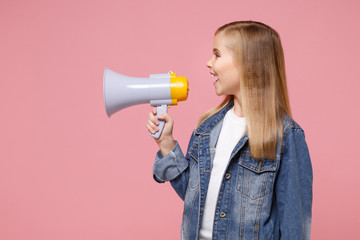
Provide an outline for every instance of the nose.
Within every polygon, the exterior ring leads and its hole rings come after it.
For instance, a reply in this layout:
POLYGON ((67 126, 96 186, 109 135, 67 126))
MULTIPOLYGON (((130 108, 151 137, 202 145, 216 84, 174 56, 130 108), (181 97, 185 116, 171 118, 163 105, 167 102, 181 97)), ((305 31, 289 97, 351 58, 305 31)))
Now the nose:
POLYGON ((214 58, 211 58, 206 64, 206 65, 208 68, 212 68, 212 59, 214 58))

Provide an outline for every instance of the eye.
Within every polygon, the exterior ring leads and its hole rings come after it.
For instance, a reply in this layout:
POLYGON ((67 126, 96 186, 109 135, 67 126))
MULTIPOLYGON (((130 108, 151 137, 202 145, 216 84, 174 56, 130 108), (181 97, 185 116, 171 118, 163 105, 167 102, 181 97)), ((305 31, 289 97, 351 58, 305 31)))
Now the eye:
POLYGON ((217 58, 221 56, 217 53, 214 53, 215 58, 217 58))

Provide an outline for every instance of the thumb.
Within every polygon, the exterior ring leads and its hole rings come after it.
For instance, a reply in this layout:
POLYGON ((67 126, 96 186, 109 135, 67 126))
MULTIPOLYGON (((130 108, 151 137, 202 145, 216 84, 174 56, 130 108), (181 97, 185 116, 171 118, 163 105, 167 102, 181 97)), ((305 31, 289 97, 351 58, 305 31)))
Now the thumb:
POLYGON ((166 120, 167 114, 165 113, 163 114, 157 115, 157 118, 161 120, 166 120))
POLYGON ((159 120, 165 120, 165 122, 167 122, 171 120, 170 116, 166 113, 162 114, 157 116, 159 120))

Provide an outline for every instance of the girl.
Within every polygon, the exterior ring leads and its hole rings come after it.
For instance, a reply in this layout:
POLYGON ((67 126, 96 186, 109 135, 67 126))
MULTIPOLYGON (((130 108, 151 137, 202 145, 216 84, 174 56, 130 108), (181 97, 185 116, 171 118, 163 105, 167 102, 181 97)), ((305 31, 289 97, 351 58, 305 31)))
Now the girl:
MULTIPOLYGON (((168 114, 157 116, 165 121, 165 127, 159 139, 155 140, 160 149, 156 156, 153 171, 154 179, 159 182, 169 181, 184 203, 184 208, 181 232, 181 239, 199 239, 203 240, 218 239, 286 239, 290 240, 303 239, 310 239, 312 196, 312 167, 303 129, 292 119, 287 89, 283 51, 278 33, 263 23, 251 21, 240 21, 227 24, 219 28, 215 33, 213 56, 207 63, 211 76, 216 78, 214 85, 216 94, 225 96, 224 102, 205 113, 201 118, 191 137, 186 156, 172 136, 173 120, 168 114)), ((152 133, 157 131, 156 107, 148 116, 147 129, 152 133)))

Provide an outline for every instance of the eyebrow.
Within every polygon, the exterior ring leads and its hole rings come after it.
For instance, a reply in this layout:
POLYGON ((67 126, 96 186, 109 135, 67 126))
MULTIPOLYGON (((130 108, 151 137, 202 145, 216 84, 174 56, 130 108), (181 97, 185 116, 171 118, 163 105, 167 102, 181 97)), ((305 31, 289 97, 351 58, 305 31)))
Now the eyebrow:
POLYGON ((221 53, 220 50, 216 49, 218 48, 213 48, 213 51, 214 53, 217 52, 221 53))

